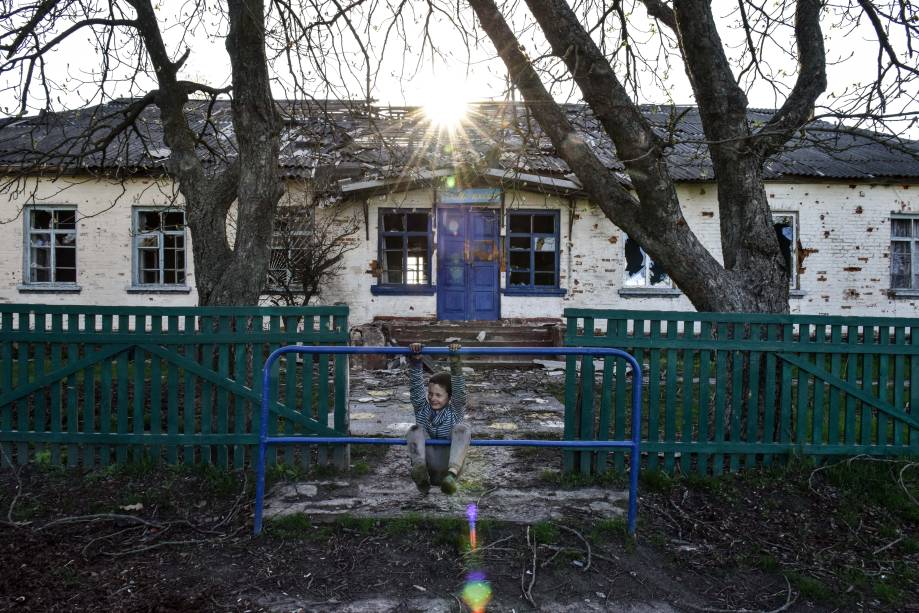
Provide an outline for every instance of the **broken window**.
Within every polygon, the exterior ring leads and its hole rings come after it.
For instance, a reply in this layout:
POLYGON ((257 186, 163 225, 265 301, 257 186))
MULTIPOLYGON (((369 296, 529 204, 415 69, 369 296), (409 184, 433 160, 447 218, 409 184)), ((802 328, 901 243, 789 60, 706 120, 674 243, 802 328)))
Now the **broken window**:
POLYGON ((135 265, 134 284, 139 285, 175 285, 184 286, 186 279, 185 211, 173 209, 136 209, 134 217, 134 259, 135 265))
POLYGON ((672 288, 672 282, 660 264, 656 263, 652 259, 636 241, 630 237, 626 237, 625 246, 626 274, 624 286, 630 288, 672 288))
POLYGON ((559 216, 557 211, 516 211, 508 213, 507 236, 507 288, 528 288, 537 291, 549 288, 558 288, 559 236, 559 216))
POLYGON ((76 283, 76 209, 71 207, 65 208, 42 208, 30 208, 26 216, 28 244, 25 283, 70 284, 76 283))
POLYGON ((380 211, 379 242, 379 259, 381 263, 382 275, 380 279, 380 285, 429 285, 431 281, 431 215, 429 210, 399 210, 388 209, 380 211))
POLYGON ((919 216, 898 216, 891 219, 891 247, 890 256, 891 278, 891 289, 919 289, 919 262, 917 258, 919 252, 919 216))
POLYGON ((797 213, 775 212, 773 215, 773 223, 785 264, 785 269, 789 277, 789 284, 791 289, 798 289, 798 272, 797 245, 798 241, 797 232, 797 213))
POLYGON ((297 271, 302 269, 306 263, 308 258, 309 231, 310 223, 308 219, 311 214, 310 210, 303 210, 298 207, 285 207, 277 212, 272 237, 267 286, 269 290, 284 291, 297 285, 297 271))

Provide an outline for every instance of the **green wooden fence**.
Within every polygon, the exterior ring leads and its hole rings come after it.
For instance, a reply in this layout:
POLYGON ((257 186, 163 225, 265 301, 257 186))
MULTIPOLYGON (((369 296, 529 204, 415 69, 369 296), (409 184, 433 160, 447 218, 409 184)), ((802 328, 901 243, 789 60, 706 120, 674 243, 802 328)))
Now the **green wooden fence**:
MULTIPOLYGON (((257 442, 262 364, 272 349, 289 344, 347 344, 347 307, 261 308, 256 307, 162 308, 26 305, 4 305, 0 307, 0 465, 23 464, 36 459, 54 464, 89 467, 142 459, 189 464, 202 463, 241 469, 253 456, 257 442)), ((313 359, 292 356, 278 361, 272 378, 273 392, 269 428, 272 434, 317 433, 341 435, 347 432, 347 357, 324 355, 313 359)), ((269 461, 305 464, 345 460, 346 449, 288 448, 270 450, 269 461)))
MULTIPOLYGON (((889 456, 919 455, 919 415, 913 407, 919 406, 919 319, 836 317, 566 309, 566 346, 619 347, 632 353, 643 366, 642 448, 650 469, 715 474, 785 461, 795 455, 819 458, 865 454, 889 456)), ((621 360, 582 360, 579 377, 572 357, 567 370, 565 436, 569 439, 624 439, 631 431, 628 400, 633 378, 621 360)), ((623 467, 624 453, 566 452, 564 468, 585 473, 623 467)))

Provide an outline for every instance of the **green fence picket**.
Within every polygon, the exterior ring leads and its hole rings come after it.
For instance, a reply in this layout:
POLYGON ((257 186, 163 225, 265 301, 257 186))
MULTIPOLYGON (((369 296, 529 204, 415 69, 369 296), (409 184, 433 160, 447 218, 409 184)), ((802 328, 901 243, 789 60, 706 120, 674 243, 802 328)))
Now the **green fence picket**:
MULTIPOLYGON (((660 426, 660 387, 661 365, 661 352, 658 346, 661 341, 661 320, 654 319, 649 322, 649 335, 652 347, 649 351, 648 377, 649 381, 646 404, 647 410, 642 413, 647 415, 647 433, 644 438, 651 443, 656 443, 661 439, 660 426)), ((658 452, 649 452, 647 464, 649 469, 654 470, 658 469, 658 452)))
MULTIPOLYGON (((763 399, 763 442, 772 443, 777 441, 776 432, 776 410, 777 406, 776 383, 777 370, 780 366, 774 352, 768 352, 765 357, 763 399)), ((780 335, 780 326, 773 324, 766 324, 766 337, 767 343, 775 343, 780 335)), ((771 466, 773 457, 770 453, 763 453, 762 462, 764 466, 771 466)))
MULTIPOLYGON (((749 370, 747 384, 749 388, 747 395, 747 405, 746 409, 747 427, 744 436, 745 442, 752 443, 757 442, 757 434, 760 423, 761 412, 760 399, 760 372, 761 352, 753 351, 748 353, 748 364, 749 370)), ((754 468, 756 464, 756 454, 752 452, 746 455, 744 464, 745 468, 754 468)), ((750 324, 750 337, 760 340, 762 331, 759 324, 750 324)))
MULTIPOLYGON (((870 445, 874 437, 874 426, 873 411, 872 407, 864 403, 861 403, 862 408, 860 416, 860 436, 859 440, 862 445, 870 445)), ((863 354, 861 358, 862 360, 862 367, 861 386, 868 394, 873 395, 872 391, 875 384, 876 369, 875 368, 875 356, 868 354, 863 354)), ((863 344, 867 346, 876 344, 876 335, 874 326, 865 326, 863 334, 863 344)))
MULTIPOLYGON (((919 411, 919 354, 912 354, 910 357, 910 382, 909 386, 910 400, 910 407, 913 412, 919 411)), ((919 455, 919 429, 910 426, 908 444, 912 455, 919 455)), ((909 345, 913 347, 919 347, 919 325, 910 326, 909 341, 909 345)))
MULTIPOLYGON (((154 355, 150 355, 150 373, 149 423, 148 433, 158 435, 162 433, 162 417, 163 397, 162 370, 161 357, 154 355)), ((162 317, 153 315, 150 322, 150 334, 155 337, 162 335, 162 317)), ((163 448, 156 446, 151 446, 149 454, 156 461, 161 461, 163 448)))
MULTIPOLYGON (((224 387, 218 387, 216 391, 216 433, 223 435, 229 434, 229 393, 224 387)), ((220 343, 217 348, 217 371, 223 378, 230 379, 230 345, 226 343, 220 343)), ((218 467, 224 469, 229 468, 229 451, 227 445, 219 445, 216 450, 216 462, 218 467)), ((218 332, 232 333, 231 317, 220 315, 217 322, 218 332)))
MULTIPOLYGON (((719 448, 725 443, 725 421, 727 409, 727 390, 729 385, 727 364, 728 358, 728 352, 720 349, 716 354, 716 381, 714 427, 714 436, 715 448, 719 448)), ((725 457, 723 453, 718 452, 713 458, 712 473, 717 476, 723 473, 725 457)), ((728 338, 728 324, 719 321, 716 328, 717 338, 723 340, 728 338)))
MULTIPOLYGON (((630 405, 628 398, 627 362, 621 358, 609 359, 615 366, 615 398, 613 420, 613 435, 615 440, 622 440, 625 434, 630 405)), ((623 320, 618 322, 607 322, 607 331, 614 330, 620 337, 628 337, 628 322, 623 320)), ((624 466, 624 455, 620 450, 615 454, 614 465, 617 471, 622 471, 624 466)), ((609 439, 609 429, 604 431, 605 441, 609 439)), ((603 453, 606 457, 609 453, 603 453)))
MULTIPOLYGON (((290 409, 299 411, 300 405, 298 401, 298 367, 296 354, 289 354, 284 357, 284 380, 283 384, 285 403, 290 409)), ((284 329, 291 334, 285 344, 296 344, 297 338, 296 332, 299 319, 294 316, 283 318, 284 329)), ((291 466, 295 465, 297 449, 294 445, 288 445, 284 451, 284 463, 291 466)), ((297 434, 299 430, 295 424, 287 422, 283 435, 290 436, 297 434)))
MULTIPOLYGON (((179 430, 179 373, 178 368, 173 362, 168 362, 166 380, 166 403, 167 407, 166 426, 166 433, 174 437, 178 436, 179 430)), ((178 448, 174 443, 166 447, 166 463, 173 464, 178 463, 178 448)), ((167 318, 167 332, 174 333, 179 333, 179 318, 170 314, 167 318)))
MULTIPOLYGON (((669 348, 666 353, 665 395, 664 410, 664 440, 670 443, 670 448, 664 452, 664 470, 671 473, 674 467, 675 455, 674 445, 676 437, 676 414, 677 410, 676 399, 678 368, 678 354, 676 348, 669 348)), ((666 339, 673 342, 678 336, 678 330, 676 321, 667 321, 666 339)), ((667 347, 673 347, 673 343, 668 343, 667 347)))
MULTIPOLYGON (((116 407, 116 435, 123 435, 129 433, 129 414, 130 410, 129 393, 129 348, 116 355, 117 402, 116 407)), ((128 461, 128 446, 119 444, 116 448, 116 462, 121 463, 128 461)), ((121 320, 126 318, 121 318, 118 325, 121 325, 121 320)))
MULTIPOLYGON (((846 444, 853 444, 857 441, 856 434, 857 419, 856 408, 856 399, 850 395, 846 395, 845 410, 845 422, 844 439, 846 444)), ((858 377, 858 364, 860 355, 854 352, 850 352, 846 361, 847 380, 852 386, 857 387, 858 377)), ((846 331, 848 344, 853 347, 858 344, 858 325, 849 325, 846 331)))
MULTIPOLYGON (((18 381, 20 386, 27 384, 29 380, 29 354, 30 344, 26 342, 19 342, 17 350, 18 381)), ((24 399, 15 403, 17 419, 17 429, 21 432, 30 431, 28 400, 24 399)), ((17 446, 16 461, 21 465, 28 463, 28 442, 20 442, 17 446)), ((19 328, 29 328, 28 313, 19 312, 19 328)))
MULTIPOLYGON (((813 392, 814 396, 813 403, 812 433, 811 440, 815 445, 825 444, 825 411, 824 407, 826 382, 814 376, 813 381, 813 392)), ((819 324, 815 326, 814 335, 814 343, 818 345, 822 345, 826 344, 826 326, 819 324)), ((814 353, 814 361, 818 368, 825 371, 827 370, 827 355, 822 353, 814 353)))
MULTIPOLYGON (((318 395, 317 420, 324 425, 328 425, 329 407, 329 390, 328 383, 329 361, 328 354, 319 354, 316 382, 318 389, 318 395)), ((319 320, 319 331, 326 331, 331 329, 331 319, 329 315, 320 315, 319 320)), ((319 448, 318 454, 319 464, 325 464, 328 462, 330 456, 328 447, 324 445, 319 448)))
MULTIPOLYGON (((694 393, 695 387, 693 383, 697 352, 690 350, 681 350, 682 378, 682 396, 683 402, 681 420, 680 449, 681 447, 680 466, 681 474, 689 474, 692 464, 692 454, 694 411, 694 393)), ((683 320, 683 338, 695 338, 694 322, 690 320, 683 320)))
MULTIPOLYGON (((312 418, 318 418, 318 410, 314 401, 314 364, 315 366, 314 354, 304 354, 303 359, 303 371, 302 375, 303 399, 302 414, 312 418)), ((304 330, 309 334, 313 334, 314 330, 321 335, 321 332, 316 317, 304 317, 304 330)), ((308 448, 304 450, 304 461, 309 465, 311 452, 308 448)))
MULTIPOLYGON (((212 383, 203 379, 199 381, 200 391, 200 405, 199 409, 200 419, 199 432, 203 435, 208 435, 214 433, 214 405, 215 387, 212 383)), ((215 363, 217 344, 206 343, 201 346, 200 364, 209 370, 215 367, 215 363)), ((216 320, 219 315, 199 317, 199 328, 202 334, 207 335, 216 331, 216 320)), ((201 463, 209 465, 214 463, 214 448, 209 445, 202 445, 199 450, 201 463)))
MULTIPOLYGON (((829 405, 827 445, 834 445, 839 444, 844 433, 841 429, 842 412, 844 411, 843 402, 844 397, 841 390, 834 388, 829 391, 829 405)), ((834 377, 842 378, 842 355, 837 351, 832 353, 830 358, 831 366, 830 372, 834 377)), ((842 344, 842 325, 831 325, 831 344, 836 345, 842 344)))
MULTIPOLYGON (((33 418, 32 429, 35 431, 46 431, 47 425, 46 421, 47 415, 47 389, 43 389, 33 396, 33 418)), ((45 374, 46 360, 46 343, 40 342, 35 344, 33 349, 34 355, 34 379, 40 379, 45 374)), ((36 313, 35 318, 34 329, 44 331, 47 329, 46 315, 42 313, 36 313)), ((45 451, 46 446, 42 445, 36 445, 34 451, 36 454, 40 451, 45 451)))
MULTIPOLYGON (((893 400, 894 406, 900 410, 905 410, 904 401, 906 389, 905 368, 905 359, 903 355, 896 355, 894 361, 893 400)), ((903 445, 905 440, 904 433, 905 427, 903 422, 899 420, 895 420, 893 424, 893 443, 895 447, 899 447, 903 445)), ((895 326, 895 333, 894 342, 896 346, 900 346, 905 345, 905 328, 901 326, 895 326)))
MULTIPOLYGON (((577 404, 577 388, 578 382, 576 370, 576 356, 568 355, 565 360, 566 364, 565 371, 565 380, 563 436, 565 440, 576 440, 578 411, 577 404)), ((562 455, 562 472, 569 473, 573 471, 577 458, 575 451, 563 450, 562 455)), ((577 333, 577 320, 569 323, 566 333, 566 345, 576 345, 580 343, 577 333)))
MULTIPOLYGON (((13 389, 14 374, 13 369, 14 364, 12 347, 13 343, 7 340, 0 339, 0 392, 7 393, 13 389)), ((13 419, 13 405, 11 404, 0 405, 0 431, 7 432, 12 431, 13 419)), ((0 440, 0 467, 9 467, 13 465, 13 448, 11 444, 0 440)), ((13 313, 5 312, 0 315, 0 332, 7 333, 13 331, 13 313)))
MULTIPOLYGON (((251 403, 237 394, 234 399, 235 404, 234 423, 234 433, 239 441, 252 429, 251 418, 251 403)), ((233 375, 235 380, 252 388, 252 378, 257 378, 258 374, 248 372, 247 361, 249 346, 243 343, 233 344, 235 355, 233 375)), ((246 458, 246 446, 237 442, 233 448, 233 467, 238 470, 245 466, 246 458)), ((235 321, 235 332, 240 338, 244 337, 246 332, 249 328, 249 319, 244 316, 236 316, 235 321)))
MULTIPOLYGON (((60 434, 62 423, 62 381, 57 381, 49 388, 50 404, 49 431, 54 434, 60 434)), ((62 352, 62 345, 58 343, 51 343, 49 370, 53 372, 63 367, 62 352)), ((51 314, 51 331, 60 339, 63 333, 63 315, 59 313, 51 314)), ((61 464, 61 450, 59 445, 50 445, 51 463, 56 466, 61 464)))
MULTIPOLYGON (((697 428, 698 433, 696 439, 697 443, 704 444, 709 442, 709 421, 712 414, 710 391, 710 372, 712 356, 711 352, 703 349, 699 354, 699 374, 697 428)), ((696 473, 707 474, 710 455, 706 453, 698 453, 696 457, 696 473)), ((705 341, 712 341, 712 322, 702 321, 700 327, 699 339, 705 341)))
MULTIPOLYGON (((335 383, 334 394, 334 409, 333 426, 335 430, 342 432, 349 432, 348 400, 350 363, 347 355, 336 354, 334 360, 334 379, 335 383)), ((349 466, 350 460, 346 446, 338 445, 333 448, 333 461, 337 466, 349 466)), ((335 314, 332 321, 333 329, 336 333, 348 332, 347 319, 335 314)), ((303 455, 308 458, 310 449, 304 448, 303 455)))
MULTIPOLYGON (((808 420, 810 413, 808 406, 810 394, 809 375, 799 370, 797 377, 797 393, 795 415, 795 435, 792 439, 802 447, 810 441, 808 430, 808 420)), ((810 343, 810 325, 803 323, 799 325, 798 336, 798 349, 806 351, 806 345, 810 343)), ((808 353, 797 354, 803 359, 810 361, 808 353)))
MULTIPOLYGON (((877 391, 876 396, 885 401, 889 398, 888 388, 889 366, 890 361, 889 356, 885 354, 878 355, 877 374, 877 391)), ((876 411, 876 444, 880 446, 886 446, 888 443, 888 422, 887 415, 882 411, 876 411)), ((878 326, 878 343, 885 348, 890 345, 890 328, 886 326, 878 326)), ((897 404, 893 406, 900 408, 897 404)))

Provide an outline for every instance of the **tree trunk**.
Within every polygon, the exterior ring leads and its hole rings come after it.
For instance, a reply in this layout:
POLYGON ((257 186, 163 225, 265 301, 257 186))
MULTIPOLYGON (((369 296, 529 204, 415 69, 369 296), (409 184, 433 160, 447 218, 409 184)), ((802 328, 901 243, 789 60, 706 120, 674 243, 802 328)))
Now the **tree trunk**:
POLYGON ((188 226, 191 232, 195 266, 195 281, 201 305, 255 305, 265 284, 275 211, 283 190, 278 167, 280 122, 271 91, 265 48, 265 10, 263 0, 228 0, 228 14, 230 29, 226 43, 232 66, 232 114, 238 154, 223 168, 209 173, 197 153, 198 136, 190 127, 185 112, 188 97, 187 84, 176 77, 183 60, 173 62, 167 53, 150 0, 129 0, 138 13, 137 26, 156 70, 159 87, 156 98, 164 130, 164 140, 171 151, 168 168, 185 200, 188 226), (234 200, 238 209, 235 242, 231 250, 227 236, 227 215, 234 200))

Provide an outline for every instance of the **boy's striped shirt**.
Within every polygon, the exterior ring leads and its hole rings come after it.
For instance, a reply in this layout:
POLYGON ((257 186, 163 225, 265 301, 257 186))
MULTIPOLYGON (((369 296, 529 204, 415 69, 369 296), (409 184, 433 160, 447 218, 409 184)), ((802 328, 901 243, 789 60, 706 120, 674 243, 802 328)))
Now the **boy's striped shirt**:
POLYGON ((417 424, 423 426, 429 438, 436 438, 443 439, 450 438, 454 425, 463 421, 466 404, 466 394, 462 366, 458 363, 451 363, 451 376, 452 392, 448 405, 438 411, 433 410, 427 399, 427 391, 423 377, 420 361, 409 366, 410 390, 410 396, 414 411, 417 424))

